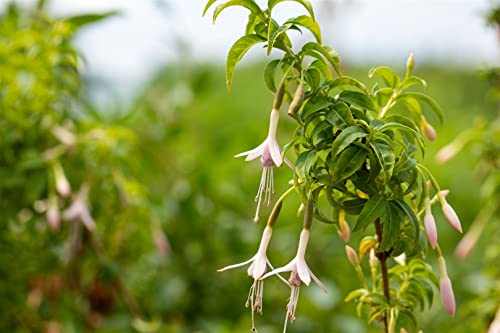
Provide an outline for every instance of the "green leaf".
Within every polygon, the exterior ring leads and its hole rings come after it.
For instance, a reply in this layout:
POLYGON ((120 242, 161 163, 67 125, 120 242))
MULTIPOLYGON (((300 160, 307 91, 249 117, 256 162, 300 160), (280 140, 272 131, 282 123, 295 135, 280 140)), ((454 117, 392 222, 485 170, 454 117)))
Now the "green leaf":
POLYGON ((351 77, 345 76, 341 76, 343 77, 336 78, 335 80, 331 80, 327 81, 327 84, 330 90, 332 90, 338 87, 352 86, 361 90, 367 94, 368 94, 368 90, 364 84, 351 77))
POLYGON ((300 16, 296 18, 288 20, 287 22, 290 23, 304 27, 311 31, 315 38, 317 42, 321 44, 322 43, 322 39, 320 27, 318 23, 309 16, 303 15, 305 16, 300 16))
POLYGON ((396 199, 392 202, 396 203, 410 221, 412 223, 413 231, 413 236, 415 240, 415 242, 418 242, 419 226, 419 221, 417 217, 411 207, 402 199, 396 199))
POLYGON ((280 59, 277 59, 270 61, 266 66, 264 73, 264 79, 267 87, 271 92, 275 93, 277 90, 275 82, 275 73, 277 68, 280 63, 280 59))
POLYGON ((319 111, 327 109, 333 104, 325 98, 320 96, 317 96, 313 98, 304 102, 303 108, 302 110, 301 117, 304 121, 305 120, 319 111))
POLYGON ((220 13, 225 9, 232 6, 240 6, 248 9, 252 12, 259 16, 262 20, 266 20, 266 17, 263 12, 257 4, 252 0, 231 0, 227 2, 218 6, 215 10, 213 16, 213 22, 215 23, 216 20, 220 13))
POLYGON ((395 74, 391 68, 385 66, 381 66, 381 67, 371 69, 369 72, 369 77, 372 78, 375 76, 377 76, 381 77, 386 85, 394 88, 398 86, 400 81, 400 78, 395 74))
POLYGON ((364 110, 367 110, 376 111, 376 106, 370 97, 363 93, 355 91, 345 90, 347 91, 343 91, 339 96, 339 99, 351 105, 355 106, 364 110))
POLYGON ((362 138, 368 136, 368 133, 360 127, 354 126, 350 126, 352 127, 345 128, 334 141, 332 145, 332 155, 335 156, 342 151, 357 139, 362 138))
POLYGON ((254 34, 250 35, 246 35, 237 40, 231 48, 228 54, 226 65, 226 80, 227 86, 230 91, 232 82, 233 77, 234 69, 236 65, 248 51, 251 47, 255 45, 264 41, 265 39, 257 35, 254 34))
MULTIPOLYGON (((396 122, 391 122, 383 125, 377 128, 378 131, 383 132, 387 131, 388 130, 396 129, 407 133, 411 135, 411 137, 417 141, 423 152, 425 148, 425 144, 423 140, 422 136, 419 132, 414 129, 400 123, 396 122)), ((415 141, 410 141, 413 142, 415 141)))
POLYGON ((309 68, 316 68, 321 72, 325 79, 330 80, 333 78, 332 73, 330 67, 323 61, 316 59, 309 65, 309 68))
POLYGON ((382 241, 379 248, 380 251, 386 251, 390 249, 397 240, 399 235, 400 229, 400 225, 402 221, 401 211, 399 209, 394 203, 389 202, 389 203, 385 212, 380 218, 382 224, 383 230, 383 234, 382 241))
POLYGON ((317 58, 323 56, 333 67, 339 77, 342 76, 340 69, 340 60, 336 51, 329 47, 319 44, 315 42, 309 42, 304 45, 302 49, 301 54, 305 55, 309 55, 317 58))
POLYGON ((73 26, 77 28, 79 28, 85 25, 95 23, 116 15, 120 14, 119 13, 118 11, 112 11, 108 12, 99 14, 88 14, 78 15, 66 18, 64 20, 69 23, 73 26))
POLYGON ((294 1, 304 6, 309 13, 313 20, 315 20, 314 10, 313 9, 312 5, 309 1, 305 0, 269 0, 268 3, 268 7, 271 14, 273 8, 278 4, 285 1, 294 1))
POLYGON ((217 1, 219 0, 209 0, 206 5, 205 7, 202 15, 205 16, 206 14, 206 13, 211 6, 217 1))
POLYGON ((340 181, 352 175, 362 166, 365 161, 367 152, 364 149, 357 146, 350 146, 339 155, 333 162, 333 169, 332 176, 336 182, 340 181))
POLYGON ((248 17, 247 25, 245 30, 245 34, 251 34, 255 32, 255 28, 256 26, 260 21, 260 17, 253 12, 250 12, 249 16, 248 17))
POLYGON ((316 158, 316 151, 312 150, 301 152, 298 156, 295 164, 297 173, 301 178, 302 180, 306 180, 309 170, 313 164, 316 158))
POLYGON ((326 118, 332 125, 336 126, 341 129, 351 126, 356 124, 352 115, 350 108, 343 102, 339 102, 334 105, 333 109, 327 114, 326 118))
POLYGON ((418 77, 414 76, 410 76, 403 81, 401 85, 401 90, 405 90, 412 86, 416 84, 419 84, 423 86, 423 87, 427 87, 427 82, 424 80, 418 77))
POLYGON ((352 231, 358 231, 365 228, 369 224, 375 222, 376 219, 381 217, 384 213, 387 208, 387 200, 382 196, 377 194, 371 197, 370 197, 365 206, 361 212, 355 225, 352 231))
POLYGON ((413 98, 417 100, 426 104, 432 109, 439 119, 440 123, 444 122, 443 121, 443 113, 438 103, 435 101, 430 97, 422 93, 418 92, 407 92, 400 94, 397 100, 409 98, 413 98))
POLYGON ((374 151, 378 161, 383 171, 385 182, 388 183, 391 179, 394 168, 395 162, 395 157, 394 152, 389 145, 381 142, 376 142, 374 143, 370 143, 370 145, 374 151))
POLYGON ((352 200, 347 200, 342 203, 342 205, 344 209, 348 214, 352 214, 355 215, 359 214, 367 201, 367 199, 354 199, 352 200))

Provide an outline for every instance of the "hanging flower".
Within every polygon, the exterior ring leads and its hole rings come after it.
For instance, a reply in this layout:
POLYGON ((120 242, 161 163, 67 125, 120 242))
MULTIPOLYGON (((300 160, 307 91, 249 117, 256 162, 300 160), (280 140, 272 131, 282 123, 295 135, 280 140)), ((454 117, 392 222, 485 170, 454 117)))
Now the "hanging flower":
MULTIPOLYGON (((218 271, 220 272, 250 264, 250 265, 247 271, 248 275, 254 279, 254 281, 250 289, 246 305, 246 307, 250 307, 252 312, 252 330, 256 332, 254 321, 254 312, 262 313, 263 286, 264 282, 261 279, 266 271, 267 266, 274 269, 269 260, 266 253, 272 234, 272 227, 268 225, 264 230, 259 248, 255 256, 244 262, 224 267, 218 271)), ((280 277, 283 281, 288 284, 281 276, 280 277)))
POLYGON ((270 117, 270 123, 268 137, 255 149, 235 155, 235 157, 239 157, 246 156, 246 161, 253 160, 258 157, 261 157, 261 159, 263 170, 261 180, 256 197, 257 207, 254 221, 258 223, 260 207, 263 199, 266 205, 269 205, 271 196, 274 192, 273 167, 275 166, 280 167, 283 162, 281 155, 280 148, 276 138, 277 127, 279 120, 279 111, 272 109, 270 117))
POLYGON ((325 287, 322 283, 309 268, 305 260, 305 254, 310 233, 308 229, 304 228, 301 233, 296 257, 290 261, 287 265, 276 269, 264 275, 261 279, 264 279, 273 275, 290 271, 291 273, 289 281, 291 288, 291 295, 287 307, 287 313, 285 321, 285 326, 284 330, 286 331, 287 323, 289 318, 293 321, 295 318, 295 314, 299 295, 300 287, 303 283, 308 287, 312 278, 325 293, 327 292, 325 287))
POLYGON ((68 220, 77 220, 81 222, 86 226, 89 231, 93 231, 95 228, 95 222, 90 213, 88 205, 88 186, 83 184, 79 191, 75 196, 72 204, 62 214, 63 219, 68 220))
POLYGON ((60 222, 60 214, 57 197, 56 195, 52 195, 48 200, 48 204, 46 214, 47 221, 49 225, 53 230, 57 230, 59 228, 60 222))
POLYGON ((447 203, 446 199, 443 193, 439 192, 438 195, 440 201, 442 206, 442 210, 447 220, 451 226, 459 232, 462 233, 462 229, 460 221, 456 213, 451 205, 447 203))
POLYGON ((71 193, 71 187, 69 182, 60 163, 57 162, 53 164, 53 169, 55 180, 55 186, 58 193, 63 197, 68 197, 71 193))
POLYGON ((446 264, 445 260, 443 256, 438 256, 438 264, 441 276, 440 277, 440 289, 441 299, 444 307, 449 314, 453 317, 455 314, 456 309, 456 305, 455 298, 451 282, 449 278, 447 273, 446 264))
POLYGON ((435 246, 436 248, 438 238, 436 226, 434 216, 433 218, 431 207, 431 202, 429 198, 425 198, 425 207, 424 226, 428 240, 434 250, 435 246))

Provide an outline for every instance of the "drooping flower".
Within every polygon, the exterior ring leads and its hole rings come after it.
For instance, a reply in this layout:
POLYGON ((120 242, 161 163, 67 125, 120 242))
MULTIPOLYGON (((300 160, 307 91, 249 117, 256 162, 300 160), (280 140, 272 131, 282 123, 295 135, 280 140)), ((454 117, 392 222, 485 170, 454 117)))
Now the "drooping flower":
POLYGON ((434 250, 435 246, 436 248, 438 238, 436 226, 434 216, 433 218, 431 207, 431 202, 429 198, 425 198, 425 207, 424 226, 428 240, 434 250))
POLYGON ((90 213, 88 205, 88 186, 84 184, 80 189, 78 193, 76 194, 72 203, 62 214, 63 220, 77 220, 81 222, 86 226, 89 231, 93 231, 95 228, 95 222, 90 213))
POLYGON ((52 195, 48 200, 48 204, 46 214, 47 221, 49 225, 53 230, 57 230, 59 228, 60 222, 60 213, 57 200, 57 196, 56 195, 52 195))
POLYGON ((441 255, 438 258, 438 264, 440 272, 440 292, 443 305, 452 318, 455 314, 456 308, 455 298, 451 282, 448 276, 447 272, 445 259, 441 255))
POLYGON ((459 232, 462 233, 462 229, 460 221, 456 213, 451 205, 447 203, 445 196, 440 192, 439 191, 438 196, 442 206, 442 210, 447 220, 451 226, 459 232))
POLYGON ((293 321, 295 318, 295 314, 299 295, 300 287, 303 283, 308 287, 312 278, 324 292, 327 292, 325 287, 319 279, 315 275, 308 266, 305 260, 305 254, 310 233, 308 229, 304 228, 301 233, 297 253, 295 258, 291 260, 288 264, 280 268, 278 268, 264 275, 261 279, 263 279, 284 272, 291 272, 289 281, 291 288, 291 295, 287 307, 287 311, 284 328, 284 332, 286 332, 287 323, 289 318, 293 321))
MULTIPOLYGON (((264 230, 258 251, 252 258, 244 262, 228 266, 218 270, 220 272, 250 264, 247 271, 248 275, 254 279, 254 281, 250 289, 246 305, 246 307, 250 307, 252 312, 252 330, 256 332, 254 321, 254 313, 257 312, 262 314, 262 305, 264 281, 261 279, 266 271, 268 265, 272 269, 274 269, 269 260, 266 253, 272 234, 272 227, 268 225, 264 230)), ((280 277, 283 281, 288 284, 284 279, 280 277)))
POLYGON ((246 156, 246 161, 253 160, 258 157, 261 157, 261 159, 263 170, 261 180, 256 197, 257 206, 256 213, 254 220, 258 223, 260 207, 263 199, 266 205, 269 205, 271 196, 274 192, 273 169, 274 166, 280 167, 283 162, 279 145, 276 138, 277 127, 279 120, 279 113, 277 110, 273 109, 270 116, 270 123, 268 136, 259 146, 252 150, 235 155, 235 157, 239 157, 246 156))
POLYGON ((71 193, 71 187, 69 182, 65 175, 64 171, 62 167, 59 163, 54 163, 53 168, 54 175, 55 179, 55 186, 58 193, 63 197, 68 197, 71 193))

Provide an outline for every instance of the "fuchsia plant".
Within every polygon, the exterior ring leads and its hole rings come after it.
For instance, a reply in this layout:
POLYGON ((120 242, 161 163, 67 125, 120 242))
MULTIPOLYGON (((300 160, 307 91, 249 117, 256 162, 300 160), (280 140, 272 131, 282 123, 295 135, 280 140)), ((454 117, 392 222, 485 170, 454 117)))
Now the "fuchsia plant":
MULTIPOLYGON (((276 5, 287 0, 269 0, 264 10, 254 0, 229 0, 216 7, 213 16, 214 22, 227 7, 242 6, 250 11, 245 34, 230 48, 226 66, 227 84, 230 89, 235 66, 252 46, 264 44, 268 54, 274 49, 282 52, 280 58, 269 61, 264 74, 266 85, 275 94, 268 137, 258 148, 238 155, 250 160, 261 157, 263 172, 257 195, 256 223, 262 201, 269 206, 274 191, 273 167, 280 167, 286 155, 294 156, 292 185, 277 201, 270 215, 257 254, 248 261, 221 269, 221 271, 249 264, 248 275, 254 280, 247 304, 252 309, 252 328, 255 332, 254 311, 262 313, 263 280, 280 273, 291 272, 287 284, 291 289, 285 323, 294 319, 301 286, 310 284, 312 278, 326 293, 325 288, 307 264, 305 256, 313 220, 335 225, 342 240, 349 242, 351 231, 364 234, 357 253, 351 246, 346 246, 346 253, 361 282, 362 287, 349 293, 345 300, 358 303, 358 314, 384 327, 385 332, 416 331, 419 326, 414 313, 432 303, 434 289, 439 288, 443 304, 448 313, 453 317, 456 307, 451 283, 439 245, 435 222, 431 209, 433 204, 440 203, 444 215, 455 230, 462 232, 461 225, 456 213, 446 200, 447 191, 443 191, 429 170, 418 160, 425 150, 424 136, 431 141, 436 140, 436 132, 422 111, 442 121, 442 111, 432 98, 416 90, 416 86, 426 86, 426 82, 413 74, 414 56, 408 58, 405 77, 401 78, 388 67, 379 67, 369 71, 369 77, 381 79, 370 89, 356 79, 341 74, 339 56, 333 48, 322 44, 321 32, 311 4, 305 0, 294 0, 306 9, 307 14, 279 23, 272 16, 276 5), (283 202, 294 191, 300 198, 304 220, 296 257, 283 267, 274 270, 267 256, 267 248, 283 202), (283 101, 289 102, 288 114, 298 125, 287 146, 280 147, 276 138, 278 122, 283 101), (292 30, 309 30, 316 40, 298 47, 294 46, 288 34, 292 30), (440 279, 436 277, 426 259, 426 238, 437 257, 440 279), (368 252, 371 282, 365 278, 362 267, 364 256, 368 252), (327 198, 328 205, 320 204, 319 197, 327 198), (325 205, 334 213, 327 215, 325 205)), ((209 0, 204 14, 218 1, 209 0)))

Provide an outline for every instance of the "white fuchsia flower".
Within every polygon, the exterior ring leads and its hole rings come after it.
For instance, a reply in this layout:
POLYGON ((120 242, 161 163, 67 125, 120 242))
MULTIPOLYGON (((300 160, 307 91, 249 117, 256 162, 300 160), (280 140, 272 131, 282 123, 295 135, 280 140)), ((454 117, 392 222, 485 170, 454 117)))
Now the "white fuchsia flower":
POLYGON ((53 195, 48 200, 48 204, 46 213, 46 217, 49 225, 53 230, 57 230, 59 228, 60 222, 60 213, 57 200, 57 196, 53 195))
POLYGON ((76 194, 72 203, 62 214, 63 220, 77 220, 81 222, 86 226, 89 231, 93 231, 95 228, 95 222, 90 213, 88 205, 88 186, 83 184, 78 193, 76 194))
POLYGON ((264 275, 261 279, 263 279, 284 272, 291 272, 289 281, 291 288, 291 295, 287 307, 287 311, 284 328, 284 332, 286 332, 287 323, 289 318, 293 321, 295 318, 295 314, 299 295, 300 287, 303 283, 308 287, 312 278, 326 294, 326 289, 322 282, 318 279, 308 266, 305 260, 305 254, 310 233, 308 229, 304 228, 301 233, 296 257, 290 261, 287 265, 276 269, 264 275))
MULTIPOLYGON (((262 314, 263 285, 264 281, 261 279, 266 271, 268 265, 272 269, 274 269, 269 260, 266 253, 272 234, 272 227, 267 226, 264 230, 259 248, 255 256, 244 262, 228 266, 218 270, 220 272, 250 264, 250 265, 247 271, 248 275, 254 279, 254 283, 251 286, 246 304, 246 307, 251 307, 252 315, 252 330, 256 332, 254 321, 254 312, 256 311, 262 314)), ((283 281, 288 284, 289 283, 280 276, 283 281)))
POLYGON ((239 157, 246 156, 246 161, 253 160, 258 157, 261 157, 263 169, 261 180, 255 200, 258 202, 256 213, 254 220, 258 223, 260 206, 263 200, 266 205, 269 205, 271 196, 274 192, 273 167, 275 166, 279 167, 283 164, 283 159, 281 155, 281 150, 276 138, 277 128, 279 120, 279 111, 272 109, 270 117, 270 123, 268 137, 257 147, 252 150, 235 155, 235 157, 239 157))

